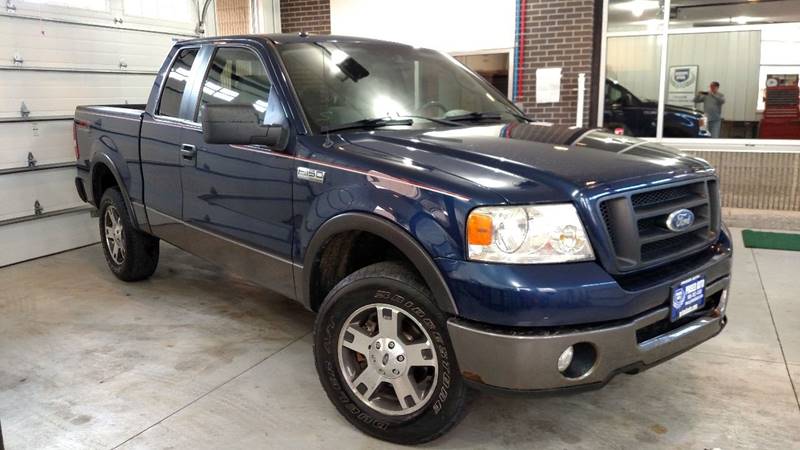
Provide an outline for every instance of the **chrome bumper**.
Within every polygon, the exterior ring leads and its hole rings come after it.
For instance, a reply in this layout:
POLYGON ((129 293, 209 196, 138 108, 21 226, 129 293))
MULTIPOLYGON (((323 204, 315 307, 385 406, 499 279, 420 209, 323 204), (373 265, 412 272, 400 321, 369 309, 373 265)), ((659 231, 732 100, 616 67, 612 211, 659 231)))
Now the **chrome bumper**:
POLYGON ((722 291, 720 305, 693 321, 639 343, 636 331, 669 317, 669 307, 661 308, 624 324, 569 332, 556 332, 532 334, 499 332, 479 328, 457 319, 449 319, 448 328, 461 373, 469 381, 500 389, 528 391, 541 391, 581 387, 602 386, 618 373, 639 371, 663 362, 713 337, 723 329, 726 323, 725 312, 727 292, 730 278, 726 277, 706 287, 706 298, 722 291), (557 369, 557 359, 567 347, 577 344, 593 349, 594 353, 590 368, 579 376, 573 378, 566 376, 557 369))

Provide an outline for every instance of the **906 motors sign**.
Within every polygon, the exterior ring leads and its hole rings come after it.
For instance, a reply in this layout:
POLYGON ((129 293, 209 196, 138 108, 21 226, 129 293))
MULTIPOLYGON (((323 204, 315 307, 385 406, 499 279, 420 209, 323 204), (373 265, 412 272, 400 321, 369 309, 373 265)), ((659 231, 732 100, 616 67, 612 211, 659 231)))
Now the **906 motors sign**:
POLYGON ((671 66, 669 71, 668 86, 668 94, 667 103, 671 105, 688 107, 693 108, 694 104, 693 99, 697 90, 697 86, 699 73, 699 66, 695 65, 689 66, 671 66))
POLYGON ((705 278, 701 275, 697 275, 683 281, 673 289, 670 321, 675 321, 703 307, 705 303, 705 278))

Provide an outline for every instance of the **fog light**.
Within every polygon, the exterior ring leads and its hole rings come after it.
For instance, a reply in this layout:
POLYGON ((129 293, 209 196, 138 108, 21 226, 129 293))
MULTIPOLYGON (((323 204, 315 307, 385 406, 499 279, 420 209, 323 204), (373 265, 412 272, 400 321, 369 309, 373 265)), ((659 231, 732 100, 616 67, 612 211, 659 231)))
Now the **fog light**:
POLYGON ((572 362, 574 351, 573 346, 569 346, 559 357, 557 363, 557 367, 559 372, 563 372, 567 370, 572 362))

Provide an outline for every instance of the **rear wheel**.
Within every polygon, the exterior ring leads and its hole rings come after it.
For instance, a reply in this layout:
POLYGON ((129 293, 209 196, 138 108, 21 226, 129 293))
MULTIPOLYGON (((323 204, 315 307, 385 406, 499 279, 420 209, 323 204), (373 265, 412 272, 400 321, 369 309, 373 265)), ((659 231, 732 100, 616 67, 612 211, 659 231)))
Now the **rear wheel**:
POLYGON ((99 226, 102 246, 107 263, 111 271, 120 279, 126 281, 136 281, 148 278, 153 274, 158 264, 159 252, 159 240, 134 228, 121 193, 117 188, 109 188, 104 192, 99 205, 99 226))
POLYGON ((359 429, 375 437, 400 444, 417 444, 432 440, 442 435, 458 422, 463 415, 466 389, 457 368, 446 328, 446 318, 436 306, 428 289, 411 271, 400 263, 383 262, 358 270, 340 282, 326 297, 315 324, 315 357, 318 373, 327 394, 342 415, 359 429))

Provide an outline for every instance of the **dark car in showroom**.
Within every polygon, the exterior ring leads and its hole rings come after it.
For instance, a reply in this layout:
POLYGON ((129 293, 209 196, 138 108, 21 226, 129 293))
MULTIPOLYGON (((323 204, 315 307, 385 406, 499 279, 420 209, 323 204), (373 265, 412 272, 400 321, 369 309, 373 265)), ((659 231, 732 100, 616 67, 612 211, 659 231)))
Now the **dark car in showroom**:
MULTIPOLYGON (((615 80, 606 79, 605 90, 604 121, 604 127, 616 134, 640 137, 656 137, 658 109, 658 104, 657 100, 641 99, 635 95, 628 89, 615 80)), ((701 138, 710 137, 705 116, 702 112, 692 108, 666 104, 664 108, 664 128, 663 137, 686 138, 701 138)))

